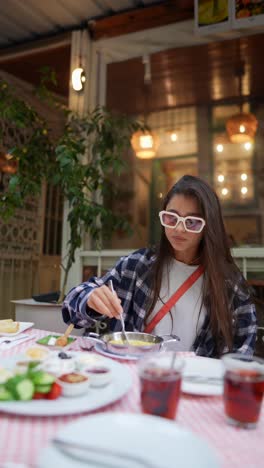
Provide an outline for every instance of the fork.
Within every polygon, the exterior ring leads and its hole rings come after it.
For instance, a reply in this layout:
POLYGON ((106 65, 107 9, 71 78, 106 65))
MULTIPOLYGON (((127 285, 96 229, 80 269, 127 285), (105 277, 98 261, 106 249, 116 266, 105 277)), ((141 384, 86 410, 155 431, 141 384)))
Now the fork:
POLYGON ((0 342, 0 347, 3 344, 7 344, 20 340, 25 340, 31 336, 29 335, 25 336, 24 336, 16 338, 5 340, 0 342))
MULTIPOLYGON (((124 340, 129 347, 129 340, 125 330, 125 326, 124 319, 122 313, 121 313, 119 318, 121 322, 122 330, 123 342, 124 340)), ((115 294, 115 290, 114 289, 112 280, 109 280, 110 287, 113 294, 115 294)))

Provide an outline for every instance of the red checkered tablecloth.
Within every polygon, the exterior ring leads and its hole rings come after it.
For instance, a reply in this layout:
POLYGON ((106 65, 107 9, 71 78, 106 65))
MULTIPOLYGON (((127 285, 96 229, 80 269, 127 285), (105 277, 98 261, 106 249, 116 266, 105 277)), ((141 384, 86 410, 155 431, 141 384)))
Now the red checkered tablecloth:
MULTIPOLYGON (((177 423, 181 426, 187 428, 206 440, 215 450, 219 457, 222 468, 241 468, 242 464, 248 468, 259 468, 264 465, 264 404, 258 426, 255 430, 244 430, 231 427, 225 421, 222 397, 205 397, 182 395, 177 416, 177 423)), ((4 467, 8 461, 24 464, 28 468, 34 467, 40 452, 63 426, 69 422, 81 417, 86 413, 73 416, 37 417, 8 415, 2 412, 0 416, 0 468, 4 467)), ((119 401, 101 409, 100 412, 112 411, 140 413, 139 386, 135 361, 122 361, 123 365, 129 366, 133 379, 133 385, 129 392, 119 401)), ((1 357, 15 355, 22 352, 38 339, 53 332, 33 329, 27 332, 33 335, 32 341, 28 341, 8 350, 0 349, 0 363, 1 357)), ((82 338, 78 338, 72 348, 79 349, 82 338)))

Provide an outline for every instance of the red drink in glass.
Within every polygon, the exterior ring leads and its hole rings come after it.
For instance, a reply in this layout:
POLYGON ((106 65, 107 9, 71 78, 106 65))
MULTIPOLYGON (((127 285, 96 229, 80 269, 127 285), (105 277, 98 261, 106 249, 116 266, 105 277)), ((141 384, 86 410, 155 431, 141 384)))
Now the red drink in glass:
POLYGON ((140 360, 139 365, 139 372, 141 387, 141 406, 144 413, 158 416, 170 419, 175 419, 179 401, 180 395, 182 375, 182 371, 184 364, 183 360, 175 355, 173 352, 165 352, 146 357, 140 360))
POLYGON ((250 425, 255 425, 258 420, 260 412, 264 389, 263 376, 253 371, 242 370, 237 372, 227 371, 224 380, 224 394, 225 410, 228 417, 229 418, 238 422, 252 424, 250 425))
POLYGON ((141 402, 143 413, 164 417, 170 419, 174 419, 176 415, 180 395, 181 383, 181 375, 179 372, 172 370, 171 371, 164 369, 150 368, 145 371, 143 376, 141 376, 141 402))
POLYGON ((263 397, 264 385, 264 360, 255 357, 251 358, 234 354, 223 357, 223 361, 226 367, 224 379, 224 403, 226 415, 230 424, 246 428, 254 428, 258 422, 263 397))

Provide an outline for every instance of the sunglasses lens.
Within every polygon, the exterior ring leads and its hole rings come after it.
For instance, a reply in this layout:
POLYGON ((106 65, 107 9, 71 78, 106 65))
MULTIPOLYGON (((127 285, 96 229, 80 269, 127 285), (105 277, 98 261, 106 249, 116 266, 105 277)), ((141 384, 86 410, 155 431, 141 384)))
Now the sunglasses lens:
POLYGON ((168 226, 169 226, 173 227, 176 226, 178 217, 177 216, 177 215, 167 213, 163 213, 162 216, 162 223, 168 226))
POLYGON ((189 230, 195 232, 200 231, 202 227, 202 220, 199 220, 191 217, 187 217, 185 221, 186 227, 189 230))

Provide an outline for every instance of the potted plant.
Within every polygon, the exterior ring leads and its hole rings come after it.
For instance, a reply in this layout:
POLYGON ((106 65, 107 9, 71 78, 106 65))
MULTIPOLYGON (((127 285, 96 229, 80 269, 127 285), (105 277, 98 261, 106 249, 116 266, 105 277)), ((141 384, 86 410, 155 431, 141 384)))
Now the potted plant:
MULTIPOLYGON (((104 236, 109 237, 115 230, 123 230, 128 231, 130 227, 126 218, 114 213, 103 201, 113 189, 113 181, 124 167, 123 155, 130 145, 131 134, 138 130, 143 128, 141 124, 129 117, 115 114, 103 108, 97 108, 83 118, 65 108, 65 126, 61 136, 57 140, 53 138, 47 122, 39 116, 37 112, 25 102, 17 97, 6 81, 0 81, 0 119, 11 125, 18 131, 22 129, 27 133, 22 144, 16 145, 11 148, 6 148, 9 161, 16 165, 16 172, 10 175, 8 186, 0 197, 0 211, 2 219, 7 220, 20 208, 24 205, 29 196, 39 196, 43 181, 59 186, 64 197, 68 202, 68 220, 70 228, 70 235, 67 255, 63 263, 64 278, 59 301, 63 300, 69 271, 75 259, 76 249, 81 246, 84 233, 88 233, 99 250, 104 236)), ((52 101, 51 94, 42 86, 42 95, 52 101)))

